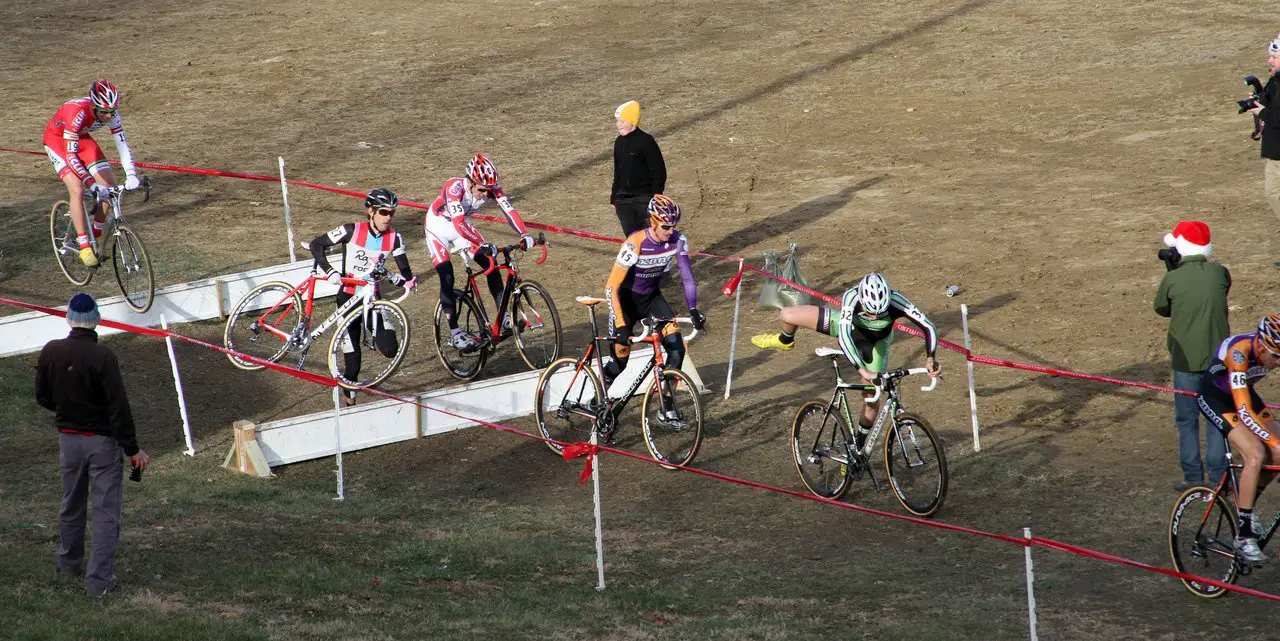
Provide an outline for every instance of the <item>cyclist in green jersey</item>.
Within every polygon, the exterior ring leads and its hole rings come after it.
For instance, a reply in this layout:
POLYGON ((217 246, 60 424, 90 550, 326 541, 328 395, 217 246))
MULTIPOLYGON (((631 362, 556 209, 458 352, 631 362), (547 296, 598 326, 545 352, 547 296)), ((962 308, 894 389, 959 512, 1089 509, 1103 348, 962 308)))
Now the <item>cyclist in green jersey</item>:
MULTIPOLYGON (((782 333, 770 333, 753 336, 752 343, 758 348, 788 350, 794 348, 796 331, 802 327, 838 338, 841 349, 866 383, 873 384, 877 376, 886 370, 894 334, 894 322, 899 318, 908 318, 925 333, 927 369, 931 377, 941 376, 941 368, 935 357, 938 340, 936 328, 926 316, 900 293, 890 288, 884 276, 876 272, 869 272, 856 285, 843 292, 841 309, 810 305, 787 307, 780 310, 782 333)), ((870 428, 880 407, 878 403, 865 405, 860 421, 862 428, 870 428)))

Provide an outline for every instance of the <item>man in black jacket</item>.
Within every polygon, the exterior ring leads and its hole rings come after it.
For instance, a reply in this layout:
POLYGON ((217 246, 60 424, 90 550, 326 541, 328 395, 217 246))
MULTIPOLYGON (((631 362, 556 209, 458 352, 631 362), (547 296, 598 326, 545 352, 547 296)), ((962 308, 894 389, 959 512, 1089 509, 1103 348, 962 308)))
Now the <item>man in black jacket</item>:
MULTIPOLYGON (((1261 139, 1261 155, 1266 161, 1264 176, 1264 195, 1275 216, 1280 220, 1280 94, 1280 82, 1276 79, 1280 73, 1280 35, 1268 47, 1268 65, 1271 75, 1264 88, 1262 100, 1257 102, 1250 112, 1259 119, 1263 127, 1261 139)), ((1280 269, 1280 262, 1276 262, 1275 266, 1280 269)))
POLYGON ((54 422, 59 432, 60 467, 64 492, 60 510, 60 544, 58 554, 58 572, 67 577, 78 577, 85 573, 84 554, 87 501, 92 503, 92 547, 87 570, 87 594, 100 599, 116 587, 115 554, 118 548, 123 494, 122 452, 139 471, 146 469, 150 457, 138 447, 135 428, 118 361, 111 350, 97 341, 96 327, 101 317, 93 297, 80 292, 69 301, 66 318, 72 329, 68 337, 51 341, 42 348, 36 368, 35 392, 38 404, 55 412, 54 422))
POLYGON ((664 193, 666 174, 665 164, 656 140, 648 133, 639 128, 640 116, 640 105, 635 101, 628 101, 615 109, 615 123, 619 134, 614 143, 614 173, 610 199, 625 235, 629 236, 648 227, 647 205, 654 195, 664 193))

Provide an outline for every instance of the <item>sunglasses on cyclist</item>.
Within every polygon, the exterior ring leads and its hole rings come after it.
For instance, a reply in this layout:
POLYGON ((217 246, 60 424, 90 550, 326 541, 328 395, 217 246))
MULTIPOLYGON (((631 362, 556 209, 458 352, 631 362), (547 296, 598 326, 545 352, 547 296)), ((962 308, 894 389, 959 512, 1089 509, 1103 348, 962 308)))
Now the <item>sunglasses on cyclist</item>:
POLYGON ((671 224, 660 224, 659 226, 662 230, 666 230, 668 231, 673 230, 677 227, 676 226, 671 224))
POLYGON ((382 208, 384 209, 376 209, 374 213, 387 217, 392 217, 395 213, 395 209, 388 209, 382 208))
POLYGON ((117 109, 101 109, 96 107, 92 110, 97 114, 107 116, 113 116, 117 113, 117 109))

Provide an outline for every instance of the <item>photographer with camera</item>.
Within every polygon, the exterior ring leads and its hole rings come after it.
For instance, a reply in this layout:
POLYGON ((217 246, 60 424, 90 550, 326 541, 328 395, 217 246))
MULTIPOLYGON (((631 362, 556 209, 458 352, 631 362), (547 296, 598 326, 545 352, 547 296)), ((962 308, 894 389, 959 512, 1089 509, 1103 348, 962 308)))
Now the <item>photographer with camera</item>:
POLYGON ((119 362, 111 349, 99 343, 95 329, 100 320, 100 311, 92 296, 81 292, 70 299, 65 318, 71 329, 67 338, 50 341, 41 350, 36 368, 35 393, 38 404, 54 412, 54 422, 58 430, 63 497, 59 514, 60 542, 57 556, 58 576, 70 580, 86 579, 88 596, 99 599, 116 590, 115 557, 119 543, 123 495, 123 459, 127 456, 133 468, 131 479, 138 482, 149 463, 149 456, 139 446, 119 362), (87 568, 85 562, 85 533, 87 517, 92 522, 92 540, 87 568))
MULTIPOLYGON (((1215 350, 1229 334, 1227 298, 1231 283, 1230 273, 1223 265, 1206 259, 1212 248, 1209 227, 1201 221, 1182 221, 1163 239, 1168 247, 1157 254, 1166 263, 1167 271, 1160 283, 1153 302, 1155 313, 1170 319, 1166 346, 1170 352, 1174 389, 1198 393, 1202 376, 1213 358, 1215 350)), ((1203 482, 1203 473, 1200 452, 1200 413, 1195 395, 1177 394, 1174 399, 1174 420, 1179 436, 1179 456, 1184 479, 1174 487, 1179 491, 1203 482)), ((1205 461, 1211 485, 1216 485, 1226 471, 1225 442, 1218 430, 1208 427, 1205 431, 1205 461)))
MULTIPOLYGON (((1259 92, 1257 78, 1247 77, 1245 81, 1255 87, 1255 91, 1249 98, 1239 101, 1242 113, 1246 111, 1252 114, 1256 120, 1255 126, 1261 128, 1261 155, 1266 161, 1264 177, 1264 195, 1274 214, 1280 220, 1280 104, 1277 100, 1277 93, 1280 93, 1280 84, 1277 80, 1277 74, 1280 74, 1280 35, 1268 45, 1268 65, 1270 76, 1265 86, 1259 92)), ((1275 266, 1280 269, 1280 262, 1276 262, 1275 266)))

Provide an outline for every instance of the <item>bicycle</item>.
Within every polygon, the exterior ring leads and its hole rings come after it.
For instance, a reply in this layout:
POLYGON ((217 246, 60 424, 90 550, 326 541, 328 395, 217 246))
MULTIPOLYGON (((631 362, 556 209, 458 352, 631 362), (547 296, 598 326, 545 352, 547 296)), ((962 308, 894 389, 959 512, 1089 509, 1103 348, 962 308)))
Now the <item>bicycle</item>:
MULTIPOLYGON (((489 268, 483 271, 476 269, 465 247, 452 251, 462 257, 467 273, 467 283, 462 291, 455 290, 458 326, 478 341, 466 349, 455 348, 451 341, 451 330, 445 317, 443 303, 437 303, 434 315, 435 340, 439 358, 451 375, 462 380, 470 380, 476 377, 499 345, 506 339, 514 336, 517 351, 530 370, 541 370, 558 358, 562 349, 562 329, 557 310, 548 292, 538 282, 520 279, 516 250, 525 251, 519 243, 496 249, 489 268), (477 278, 491 274, 495 269, 505 271, 507 276, 496 315, 491 323, 477 285, 477 278)), ((542 247, 541 255, 535 262, 540 265, 545 262, 547 254, 546 234, 539 234, 537 245, 542 247)))
MULTIPOLYGON (((1237 516, 1238 480, 1236 476, 1244 465, 1231 462, 1232 456, 1228 447, 1228 472, 1215 488, 1205 485, 1194 486, 1184 491, 1175 502, 1170 516, 1169 535, 1170 552, 1175 569, 1180 572, 1214 578, 1223 583, 1232 584, 1241 576, 1248 576, 1256 566, 1236 557, 1234 543, 1237 531, 1237 516)), ((1216 598, 1225 595, 1229 590, 1193 580, 1181 579, 1187 589, 1199 597, 1216 598)), ((1280 528, 1280 511, 1263 533, 1259 532, 1258 544, 1263 550, 1280 528)), ((1280 471, 1280 465, 1264 465, 1263 471, 1280 471)))
MULTIPOLYGON (((404 282, 402 277, 391 276, 385 266, 385 260, 381 258, 367 278, 341 277, 342 285, 357 286, 356 293, 315 328, 311 329, 316 284, 327 278, 314 272, 296 287, 281 281, 264 283, 246 293, 231 310, 225 327, 223 344, 228 349, 272 363, 279 362, 289 352, 297 352, 296 368, 302 370, 310 348, 331 326, 339 325, 330 340, 328 359, 329 372, 343 388, 373 387, 385 380, 400 366, 410 342, 410 327, 407 315, 399 305, 408 295, 410 290, 391 300, 376 298, 380 281, 387 280, 399 285, 404 282), (353 382, 344 376, 342 354, 353 349, 362 349, 362 356, 378 354, 385 358, 385 364, 372 375, 353 382), (391 355, 381 354, 376 345, 377 334, 386 331, 397 332, 397 351, 391 355), (361 345, 354 345, 350 339, 351 325, 361 322, 361 345)), ((265 366, 228 353, 228 357, 237 368, 253 371, 265 366)))
MULTIPOLYGON (((797 470, 806 487, 817 496, 839 500, 848 490, 852 481, 866 473, 877 490, 887 489, 875 478, 870 459, 877 440, 887 423, 890 428, 884 442, 883 457, 890 488, 908 513, 928 518, 937 513, 945 498, 948 485, 948 471, 944 445, 935 431, 923 417, 906 411, 900 400, 899 381, 908 376, 928 373, 925 368, 896 369, 879 374, 874 384, 843 382, 838 365, 843 353, 837 349, 824 347, 814 350, 818 356, 831 359, 837 382, 830 401, 810 400, 799 408, 792 422, 790 446, 797 470), (866 403, 874 403, 885 393, 887 398, 869 431, 860 427, 851 410, 845 390, 875 391, 866 403)), ((921 391, 932 391, 938 382, 936 378, 921 391)))
MULTIPOLYGON (((125 224, 120 205, 125 189, 121 186, 114 186, 109 189, 109 215, 100 234, 92 233, 92 213, 97 203, 90 194, 85 194, 86 227, 92 248, 99 261, 99 265, 90 267, 83 264, 69 202, 65 200, 56 201, 50 211, 49 225, 51 243, 55 257, 64 276, 75 286, 84 286, 90 282, 109 251, 117 284, 127 305, 138 313, 146 313, 153 304, 155 285, 152 267, 148 254, 139 236, 125 224), (99 234, 104 240, 109 239, 109 247, 99 247, 99 234)), ((144 177, 140 185, 144 193, 143 202, 148 202, 151 195, 151 182, 144 177)))
MULTIPOLYGON (((632 344, 644 342, 652 345, 654 352, 628 390, 617 398, 606 397, 598 370, 603 372, 603 351, 614 339, 599 335, 594 306, 606 300, 602 298, 579 296, 576 301, 588 306, 593 337, 582 358, 564 357, 550 364, 539 377, 535 401, 535 417, 540 432, 551 451, 562 454, 564 444, 588 440, 593 429, 601 442, 614 443, 619 415, 647 377, 653 379, 642 401, 642 431, 649 454, 667 469, 688 465, 699 451, 703 434, 703 414, 697 390, 691 378, 682 370, 665 368, 661 340, 661 329, 669 323, 692 324, 688 317, 642 319, 643 332, 630 340, 632 344)), ((696 329, 685 340, 692 340, 698 333, 696 329)))

